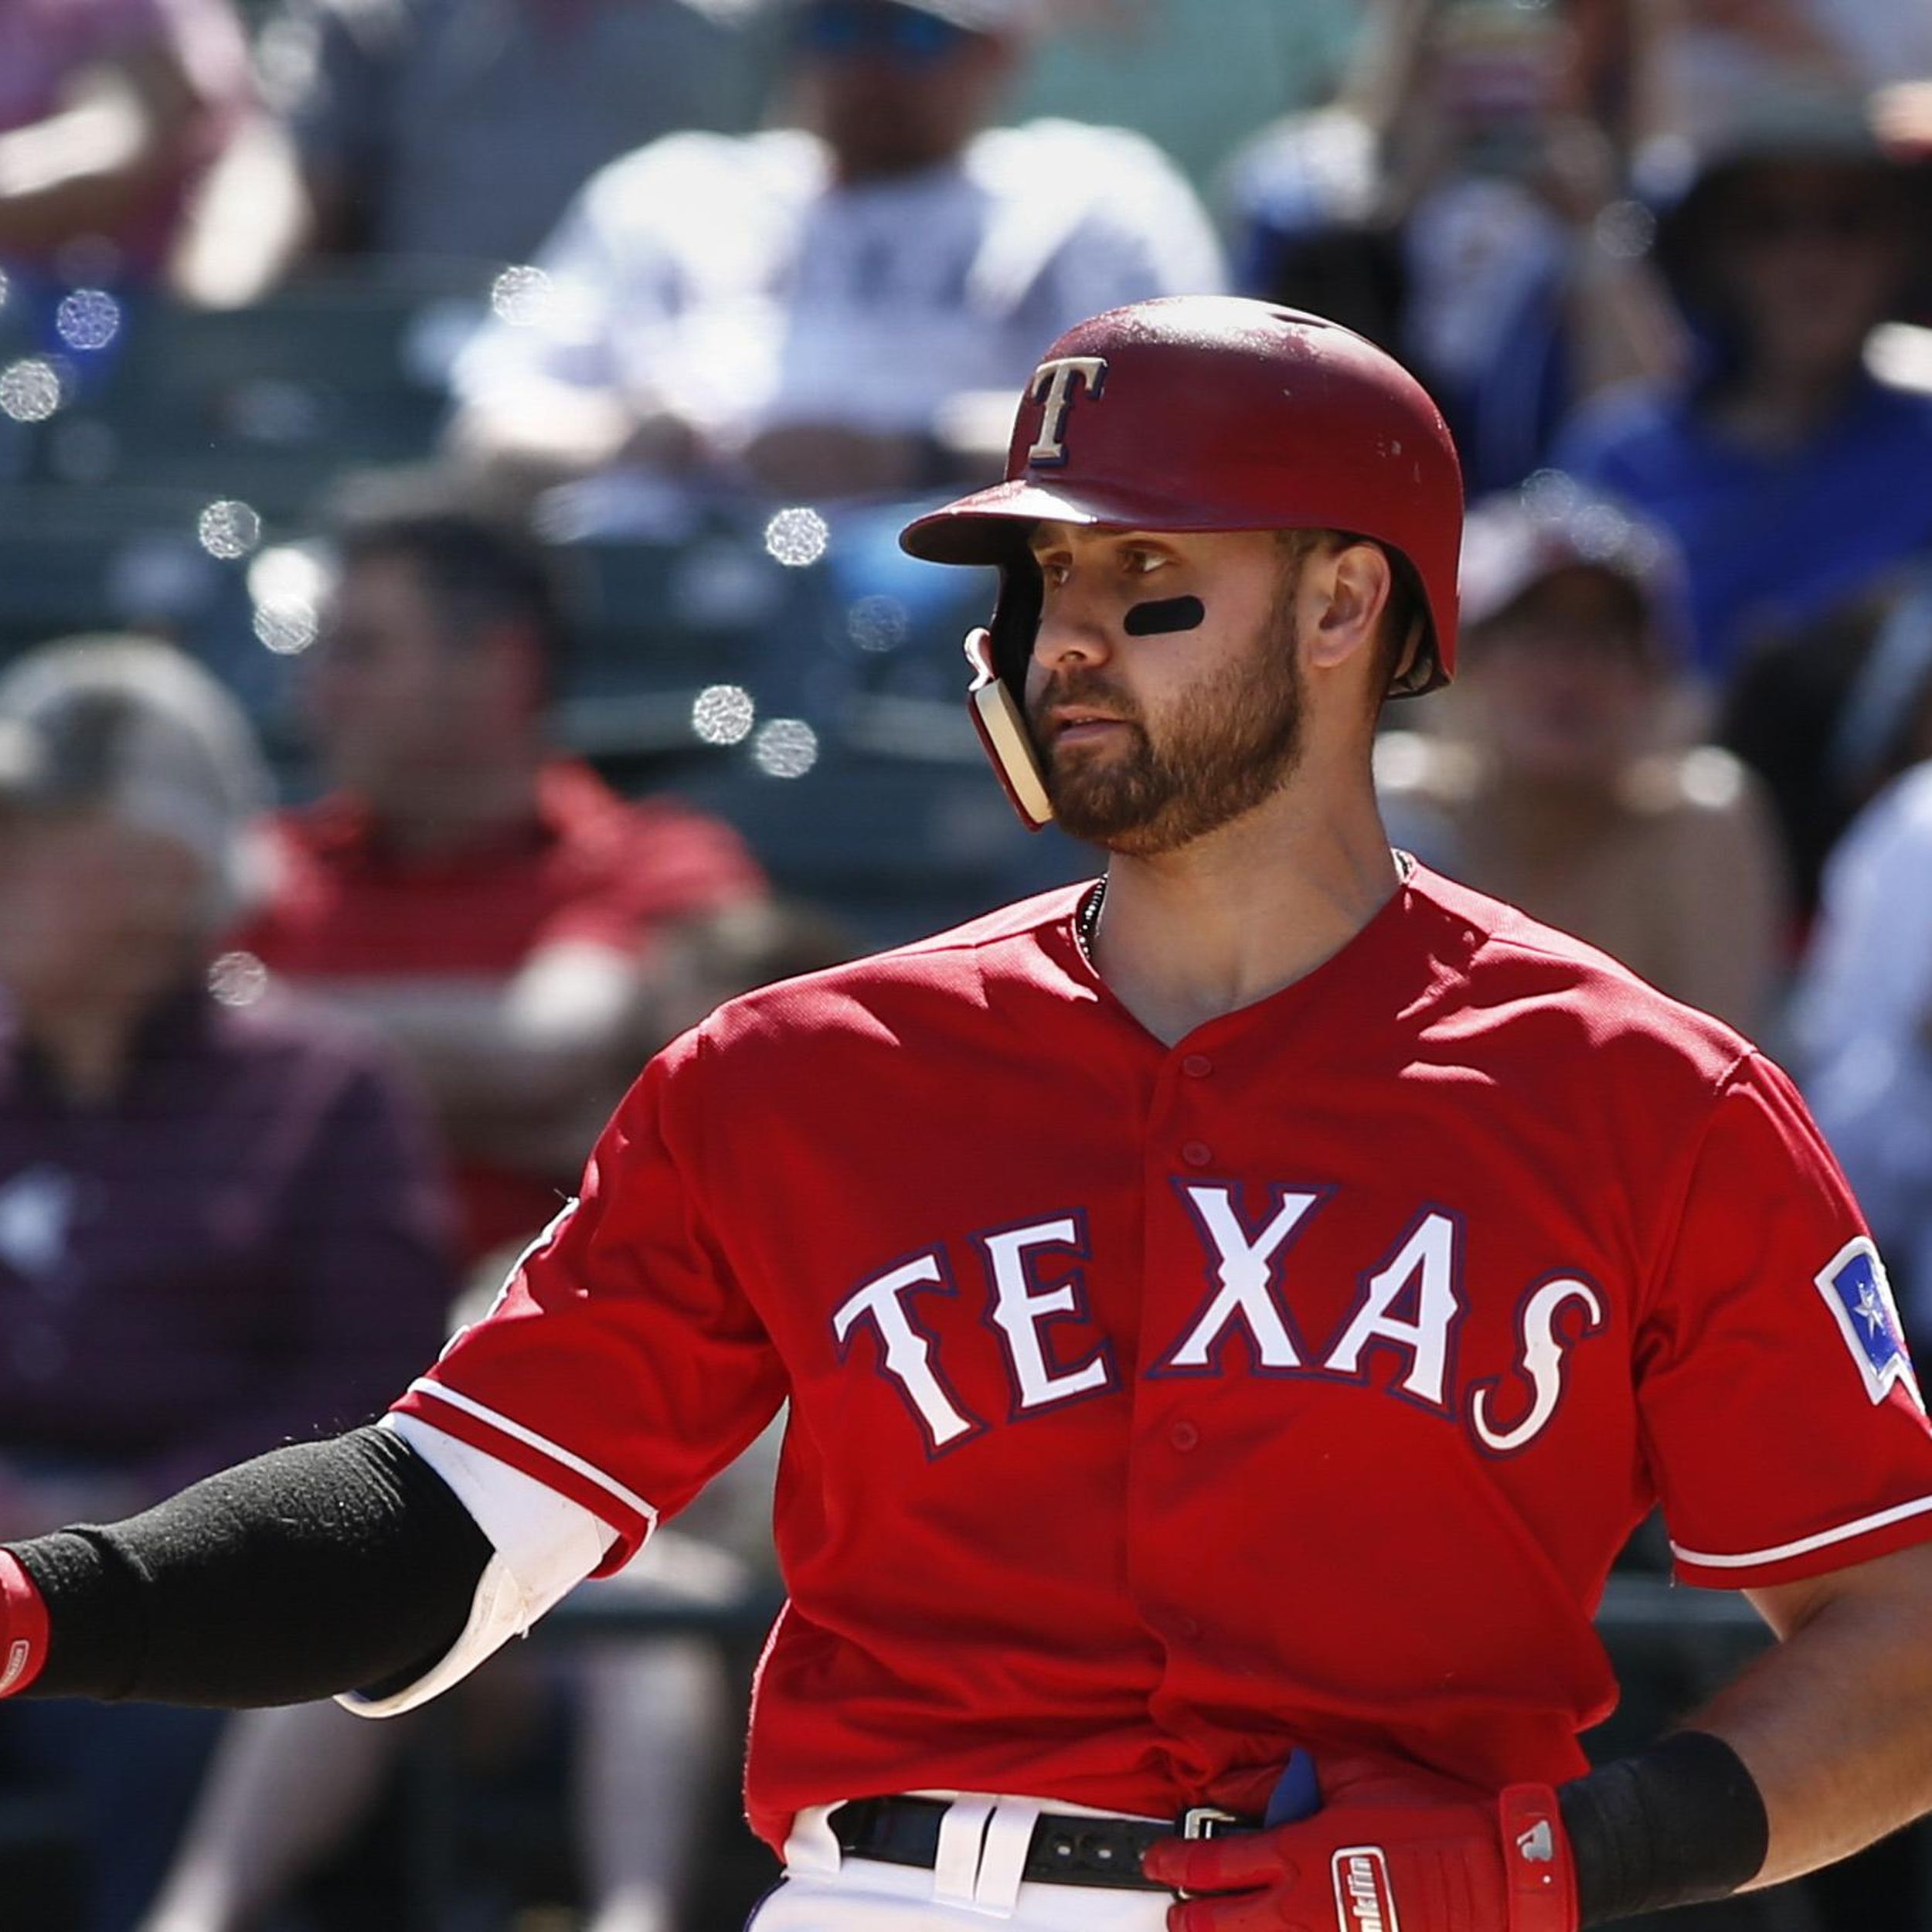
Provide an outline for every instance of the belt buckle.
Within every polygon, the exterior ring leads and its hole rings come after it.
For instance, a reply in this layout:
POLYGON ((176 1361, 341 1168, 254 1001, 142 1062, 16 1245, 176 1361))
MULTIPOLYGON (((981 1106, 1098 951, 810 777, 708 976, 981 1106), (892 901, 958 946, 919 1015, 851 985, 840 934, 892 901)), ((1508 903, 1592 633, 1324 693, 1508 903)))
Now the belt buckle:
MULTIPOLYGON (((1202 1841, 1223 1835, 1229 1828, 1240 1826, 1242 1821, 1238 1815, 1212 1805, 1197 1805, 1184 1811, 1179 1821, 1179 1834, 1184 1841, 1202 1841)), ((1175 1892, 1178 1899, 1185 1900, 1195 1895, 1178 1886, 1175 1892)))
POLYGON ((1214 1806, 1202 1805, 1190 1808, 1183 1813, 1179 1821, 1179 1835, 1186 1841, 1208 1839, 1223 1835, 1227 1827, 1238 1825, 1241 1821, 1238 1815, 1214 1806))

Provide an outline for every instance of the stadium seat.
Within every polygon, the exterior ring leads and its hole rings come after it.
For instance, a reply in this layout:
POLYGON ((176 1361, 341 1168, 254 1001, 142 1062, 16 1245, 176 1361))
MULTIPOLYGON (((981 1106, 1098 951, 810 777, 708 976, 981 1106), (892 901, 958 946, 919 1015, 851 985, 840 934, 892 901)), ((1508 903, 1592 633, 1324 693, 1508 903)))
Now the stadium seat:
POLYGON ((244 560, 213 555, 201 540, 199 526, 207 504, 199 495, 139 490, 71 490, 0 487, 0 664, 52 638, 84 631, 138 629, 173 638, 219 676, 259 718, 274 712, 287 680, 287 665, 264 648, 253 632, 244 560))
POLYGON ((419 461, 430 451, 445 406, 440 366, 454 294, 370 276, 338 275, 301 281, 247 309, 206 313, 155 302, 131 306, 112 349, 81 362, 76 400, 41 430, 37 474, 42 481, 85 484, 104 481, 188 488, 249 502, 265 515, 299 517, 342 470, 419 461))
POLYGON ((757 531, 721 520, 680 543, 638 541, 582 543, 560 547, 556 557, 573 617, 574 648, 560 674, 556 725, 560 740, 580 753, 621 765, 700 750, 706 741, 693 723, 700 692, 738 689, 765 715, 793 715, 811 707, 822 621, 821 591, 810 573, 789 570, 772 560, 757 531))

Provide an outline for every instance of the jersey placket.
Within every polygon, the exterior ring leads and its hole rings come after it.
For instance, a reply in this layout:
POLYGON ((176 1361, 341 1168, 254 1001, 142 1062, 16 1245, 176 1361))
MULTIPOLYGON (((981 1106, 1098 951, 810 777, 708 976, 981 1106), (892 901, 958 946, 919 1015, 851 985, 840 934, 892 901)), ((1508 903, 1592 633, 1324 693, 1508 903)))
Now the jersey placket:
POLYGON ((1148 1110, 1141 1147, 1144 1264, 1141 1359, 1135 1381, 1126 1532, 1128 1584, 1140 1617, 1163 1648, 1162 1669, 1149 1705, 1178 1791, 1191 1801, 1202 1798, 1220 1756, 1188 1717, 1193 1661, 1219 1641, 1212 1564, 1173 1529, 1188 1519, 1187 1495, 1204 1484, 1250 1481, 1254 1473, 1230 1459, 1230 1409, 1243 1392, 1219 1372, 1223 1349, 1240 1355, 1236 1376, 1249 1369, 1245 1329, 1196 1351, 1221 1300, 1250 1284, 1239 1277, 1254 1252, 1228 1236, 1224 1209, 1239 1215, 1248 1178, 1224 1170, 1216 1139, 1228 1080, 1211 1049, 1221 1029, 1207 1029, 1168 1053, 1159 1066, 1148 1110), (1215 1261, 1216 1232, 1235 1252, 1215 1261))

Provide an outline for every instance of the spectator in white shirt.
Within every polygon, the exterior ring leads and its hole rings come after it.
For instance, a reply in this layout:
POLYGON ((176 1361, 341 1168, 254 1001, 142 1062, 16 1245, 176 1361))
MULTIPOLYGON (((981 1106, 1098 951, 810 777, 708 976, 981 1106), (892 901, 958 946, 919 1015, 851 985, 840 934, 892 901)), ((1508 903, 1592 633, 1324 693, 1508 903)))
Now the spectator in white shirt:
POLYGON ((534 485, 617 470, 672 487, 821 498, 891 495, 969 473, 1005 442, 1010 408, 989 423, 964 399, 1013 389, 1056 333, 1085 314, 1155 295, 1219 290, 1223 264, 1207 217, 1176 170, 1150 142, 1124 131, 1050 120, 999 130, 988 125, 1026 49, 1023 0, 801 0, 791 10, 787 60, 800 125, 736 138, 689 132, 655 141, 595 175, 538 258, 548 282, 472 344, 457 369, 457 447, 498 475, 534 485))
POLYGON ((1854 821, 1825 868, 1820 914, 1792 1014, 1798 1062, 1815 1117, 1853 1183, 1875 1235, 1901 1277, 1900 1302, 1908 1326, 1919 1338, 1932 1335, 1932 761, 1900 777, 1854 821))

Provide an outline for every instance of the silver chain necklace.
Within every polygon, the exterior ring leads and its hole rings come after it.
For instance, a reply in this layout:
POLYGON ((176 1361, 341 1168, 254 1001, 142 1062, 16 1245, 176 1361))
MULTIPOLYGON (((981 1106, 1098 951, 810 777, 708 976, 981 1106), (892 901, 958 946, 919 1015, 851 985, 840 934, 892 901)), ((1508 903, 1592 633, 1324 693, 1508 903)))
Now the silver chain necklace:
POLYGON ((1077 941, 1089 968, 1095 967, 1094 954, 1102 909, 1107 888, 1107 878, 1103 874, 1077 914, 1075 929, 1077 941))

